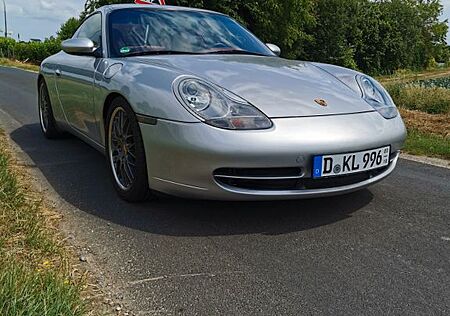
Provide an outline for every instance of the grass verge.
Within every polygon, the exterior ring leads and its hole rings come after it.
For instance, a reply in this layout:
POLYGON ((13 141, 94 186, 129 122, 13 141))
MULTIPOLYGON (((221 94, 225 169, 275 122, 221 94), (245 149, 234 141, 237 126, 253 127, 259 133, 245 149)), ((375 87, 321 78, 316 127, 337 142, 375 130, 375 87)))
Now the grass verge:
POLYGON ((450 113, 444 114, 430 114, 418 111, 399 108, 403 119, 408 130, 408 136, 403 150, 408 153, 414 155, 433 157, 450 160, 450 113))
POLYGON ((408 137, 405 144, 404 151, 411 154, 416 155, 440 158, 450 160, 450 88, 449 84, 450 72, 450 68, 441 68, 433 70, 419 73, 402 71, 392 76, 381 77, 377 78, 386 88, 389 92, 398 106, 408 130, 408 137))
POLYGON ((450 138, 428 133, 424 133, 414 129, 408 128, 408 137, 405 144, 404 151, 414 155, 425 156, 442 158, 450 161, 450 138))
POLYGON ((44 206, 40 197, 33 195, 32 191, 27 188, 24 179, 24 173, 14 164, 8 151, 8 145, 4 134, 0 132, 0 249, 1 253, 0 262, 0 315, 5 316, 38 316, 45 315, 49 316, 70 315, 78 316, 85 315, 85 304, 81 296, 81 287, 78 282, 71 277, 69 260, 54 228, 59 215, 44 206))
POLYGON ((39 70, 39 66, 37 65, 31 64, 5 58, 0 58, 0 66, 14 67, 26 70, 38 72, 39 70))

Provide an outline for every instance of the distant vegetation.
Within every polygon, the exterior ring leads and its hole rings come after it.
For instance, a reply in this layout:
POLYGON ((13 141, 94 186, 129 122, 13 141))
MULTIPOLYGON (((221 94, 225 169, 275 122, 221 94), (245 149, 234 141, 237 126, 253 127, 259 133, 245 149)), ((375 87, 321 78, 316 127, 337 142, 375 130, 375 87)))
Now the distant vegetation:
POLYGON ((417 85, 427 88, 443 88, 450 89, 450 77, 442 77, 438 78, 434 78, 425 80, 419 80, 414 83, 417 85))
POLYGON ((27 43, 23 42, 18 42, 13 39, 7 38, 0 38, 0 58, 5 58, 27 62, 37 64, 41 62, 47 57, 60 51, 60 47, 61 40, 54 38, 47 39, 43 42, 31 42, 27 43))
MULTIPOLYGON (((450 87, 444 87, 428 86, 418 83, 412 82, 414 83, 389 85, 388 90, 394 101, 398 105, 411 110, 417 110, 431 114, 443 114, 450 113, 450 87)), ((444 78, 448 82, 450 78, 444 78)))

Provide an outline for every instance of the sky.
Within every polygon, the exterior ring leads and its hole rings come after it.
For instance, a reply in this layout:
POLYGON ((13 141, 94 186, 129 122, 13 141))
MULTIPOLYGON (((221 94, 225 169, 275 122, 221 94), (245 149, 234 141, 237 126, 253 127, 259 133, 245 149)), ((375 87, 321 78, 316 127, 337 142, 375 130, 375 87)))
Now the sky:
MULTIPOLYGON (((83 9, 85 0, 29 0, 25 1, 11 0, 5 0, 7 8, 8 31, 13 31, 12 37, 17 39, 20 33, 20 40, 28 40, 31 38, 43 39, 56 34, 60 27, 60 25, 70 17, 74 16, 78 16, 83 9)), ((0 0, 0 28, 2 31, 4 27, 3 10, 3 5, 2 0, 0 0)))
MULTIPOLYGON (((28 40, 31 38, 43 39, 56 34, 60 27, 60 25, 70 17, 74 16, 78 16, 83 9, 85 0, 29 0, 25 1, 11 0, 3 0, 6 2, 8 15, 8 30, 13 32, 12 36, 17 40, 20 33, 20 40, 28 40)), ((444 7, 444 13, 441 20, 450 19, 450 0, 440 0, 444 7)), ((0 0, 0 30, 3 30, 4 25, 2 0, 0 0)), ((450 44, 450 30, 447 40, 450 44)))
MULTIPOLYGON (((450 23, 450 0, 441 0, 441 2, 444 6, 444 11, 442 16, 442 20, 448 19, 450 23)), ((450 30, 449 28, 449 33, 447 35, 447 43, 450 43, 450 30)))

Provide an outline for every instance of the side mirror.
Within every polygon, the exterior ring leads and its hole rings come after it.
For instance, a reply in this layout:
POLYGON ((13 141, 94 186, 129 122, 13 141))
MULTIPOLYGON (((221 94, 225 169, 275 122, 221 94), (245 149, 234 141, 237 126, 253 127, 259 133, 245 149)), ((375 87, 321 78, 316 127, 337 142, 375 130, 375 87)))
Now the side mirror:
POLYGON ((267 43, 266 46, 274 53, 278 56, 282 55, 281 54, 281 50, 280 47, 276 46, 278 45, 267 43))
POLYGON ((69 54, 80 55, 89 55, 93 56, 96 49, 95 45, 93 41, 87 38, 72 38, 74 39, 69 39, 62 42, 62 50, 67 53, 69 54))

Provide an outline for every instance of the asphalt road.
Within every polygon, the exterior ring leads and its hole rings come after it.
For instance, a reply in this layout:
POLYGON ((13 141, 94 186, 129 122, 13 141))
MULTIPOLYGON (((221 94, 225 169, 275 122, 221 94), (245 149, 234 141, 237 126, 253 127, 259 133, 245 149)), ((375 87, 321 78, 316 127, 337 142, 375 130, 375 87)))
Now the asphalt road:
POLYGON ((14 123, 0 112, 13 140, 26 152, 51 186, 70 209, 73 233, 87 244, 93 258, 102 268, 108 281, 112 280, 137 314, 260 315, 450 315, 450 170, 403 160, 391 177, 369 189, 339 197, 287 202, 241 203, 193 201, 168 198, 137 205, 128 204, 120 200, 113 191, 104 156, 75 138, 52 141, 44 139, 39 130, 36 106, 35 74, 0 67, 0 108, 14 119, 14 123))

